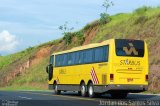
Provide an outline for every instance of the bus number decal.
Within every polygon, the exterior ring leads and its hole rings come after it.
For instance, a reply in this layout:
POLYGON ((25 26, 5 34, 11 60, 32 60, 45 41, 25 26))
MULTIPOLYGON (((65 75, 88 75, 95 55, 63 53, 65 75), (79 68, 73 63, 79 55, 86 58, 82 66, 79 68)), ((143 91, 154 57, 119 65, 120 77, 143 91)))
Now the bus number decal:
POLYGON ((94 69, 94 67, 92 67, 90 74, 91 74, 92 80, 94 84, 99 84, 99 82, 98 78, 94 69))
POLYGON ((133 82, 133 78, 127 78, 127 82, 133 82))

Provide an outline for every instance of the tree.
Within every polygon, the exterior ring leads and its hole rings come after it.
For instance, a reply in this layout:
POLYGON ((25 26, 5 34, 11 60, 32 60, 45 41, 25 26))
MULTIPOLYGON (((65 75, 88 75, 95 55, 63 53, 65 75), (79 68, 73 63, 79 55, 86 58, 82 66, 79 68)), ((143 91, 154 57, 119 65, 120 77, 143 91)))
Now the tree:
POLYGON ((59 28, 62 32, 62 34, 64 34, 70 32, 75 28, 73 27, 68 27, 68 23, 67 20, 64 24, 64 25, 59 26, 59 28))
POLYGON ((105 0, 103 4, 102 5, 105 9, 107 14, 107 12, 109 7, 113 6, 115 4, 111 1, 107 0, 105 0))
POLYGON ((108 13, 109 6, 110 7, 114 5, 112 1, 106 0, 105 0, 103 4, 101 5, 105 8, 105 12, 101 13, 100 16, 100 24, 104 24, 108 23, 111 19, 109 14, 108 13))
POLYGON ((66 44, 69 45, 71 42, 72 38, 72 34, 71 31, 75 28, 73 27, 68 27, 68 22, 65 22, 64 25, 59 26, 59 28, 62 32, 63 36, 64 35, 63 39, 64 39, 66 44))

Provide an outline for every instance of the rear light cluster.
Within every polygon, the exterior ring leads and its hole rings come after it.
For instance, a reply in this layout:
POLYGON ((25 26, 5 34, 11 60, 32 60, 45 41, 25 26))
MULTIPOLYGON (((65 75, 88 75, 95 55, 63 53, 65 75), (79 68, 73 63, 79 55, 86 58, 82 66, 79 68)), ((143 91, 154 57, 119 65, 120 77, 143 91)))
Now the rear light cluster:
POLYGON ((148 81, 148 75, 146 75, 145 78, 146 81, 148 81))
POLYGON ((110 74, 110 81, 113 82, 114 78, 114 74, 110 74))

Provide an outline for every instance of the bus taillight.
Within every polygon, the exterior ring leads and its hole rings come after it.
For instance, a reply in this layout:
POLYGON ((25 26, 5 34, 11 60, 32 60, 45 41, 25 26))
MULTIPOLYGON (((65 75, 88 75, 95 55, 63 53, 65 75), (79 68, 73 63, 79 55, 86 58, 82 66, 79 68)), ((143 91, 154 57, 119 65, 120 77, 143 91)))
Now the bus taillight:
POLYGON ((146 81, 148 81, 148 75, 146 75, 145 78, 146 81))
POLYGON ((114 74, 110 74, 110 81, 112 82, 114 79, 114 74))

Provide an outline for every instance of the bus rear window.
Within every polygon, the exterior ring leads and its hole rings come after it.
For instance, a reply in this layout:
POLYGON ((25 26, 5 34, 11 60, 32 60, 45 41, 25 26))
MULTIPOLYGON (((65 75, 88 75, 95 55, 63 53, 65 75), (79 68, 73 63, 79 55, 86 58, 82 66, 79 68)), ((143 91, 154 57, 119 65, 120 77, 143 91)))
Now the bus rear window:
POLYGON ((116 51, 116 55, 119 56, 123 56, 138 57, 143 57, 144 55, 144 42, 140 40, 134 40, 120 39, 116 39, 115 41, 116 51))

